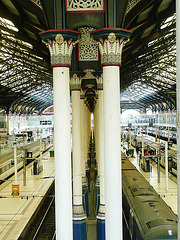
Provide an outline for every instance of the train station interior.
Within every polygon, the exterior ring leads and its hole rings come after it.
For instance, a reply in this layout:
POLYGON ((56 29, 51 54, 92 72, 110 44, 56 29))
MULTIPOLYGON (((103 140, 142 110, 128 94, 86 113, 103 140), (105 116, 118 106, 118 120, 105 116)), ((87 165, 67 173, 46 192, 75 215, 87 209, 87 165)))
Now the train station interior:
POLYGON ((37 239, 76 240, 125 240, 180 239, 180 165, 180 9, 180 0, 25 0, 0 0, 0 240, 11 240, 20 239, 33 240, 37 239))

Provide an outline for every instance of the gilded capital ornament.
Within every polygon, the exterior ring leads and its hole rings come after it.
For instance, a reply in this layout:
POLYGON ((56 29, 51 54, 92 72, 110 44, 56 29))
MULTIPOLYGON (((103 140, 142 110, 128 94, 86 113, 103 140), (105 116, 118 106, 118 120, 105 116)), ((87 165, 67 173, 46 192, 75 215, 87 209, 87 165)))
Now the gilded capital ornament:
POLYGON ((73 77, 70 78, 70 84, 71 90, 79 90, 80 92, 81 88, 81 81, 82 79, 81 78, 76 75, 78 74, 73 74, 73 77))
POLYGON ((101 63, 103 66, 108 65, 121 65, 121 57, 122 51, 124 44, 124 43, 123 39, 117 39, 115 34, 113 32, 109 34, 107 39, 99 39, 98 46, 99 46, 99 50, 101 55, 101 63))
POLYGON ((102 66, 106 66, 110 65, 119 66, 121 65, 121 59, 122 51, 123 47, 125 44, 129 39, 132 33, 132 31, 124 29, 118 28, 101 28, 103 29, 98 29, 90 32, 91 35, 94 40, 99 47, 100 55, 101 53, 101 62, 102 66))
POLYGON ((103 74, 100 74, 102 75, 96 78, 97 84, 97 89, 99 90, 103 90, 103 74))
POLYGON ((51 40, 43 41, 49 49, 51 58, 51 63, 52 67, 61 66, 65 66, 70 67, 71 65, 71 57, 73 49, 73 48, 78 41, 73 42, 73 40, 72 39, 68 40, 64 40, 64 38, 62 34, 60 33, 58 34, 57 34, 54 40, 51 40))

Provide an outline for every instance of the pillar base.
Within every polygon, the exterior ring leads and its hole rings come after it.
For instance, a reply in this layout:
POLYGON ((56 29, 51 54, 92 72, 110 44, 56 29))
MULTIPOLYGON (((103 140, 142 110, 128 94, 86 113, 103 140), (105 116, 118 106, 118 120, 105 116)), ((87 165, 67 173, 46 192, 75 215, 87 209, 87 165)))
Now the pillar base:
POLYGON ((85 240, 87 239, 86 222, 86 216, 84 212, 83 205, 74 205, 73 208, 73 240, 85 240))
POLYGON ((98 213, 100 205, 100 186, 99 177, 98 177, 95 185, 96 199, 96 215, 98 215, 98 213))
POLYGON ((89 193, 87 184, 88 183, 84 184, 83 183, 82 190, 82 197, 83 207, 87 217, 89 216, 89 210, 88 195, 88 191, 89 193))
POLYGON ((100 204, 98 213, 97 218, 97 240, 105 240, 105 205, 100 204))

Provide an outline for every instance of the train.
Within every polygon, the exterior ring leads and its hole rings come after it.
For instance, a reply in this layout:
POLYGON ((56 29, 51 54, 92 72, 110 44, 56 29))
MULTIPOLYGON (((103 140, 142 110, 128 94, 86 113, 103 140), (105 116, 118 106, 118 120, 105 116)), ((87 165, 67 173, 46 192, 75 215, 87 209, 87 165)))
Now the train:
POLYGON ((156 137, 156 136, 161 139, 167 141, 168 141, 168 133, 169 135, 169 140, 176 144, 177 142, 177 133, 176 128, 173 127, 169 129, 169 132, 168 129, 169 128, 161 127, 159 129, 154 127, 150 127, 149 129, 148 127, 148 135, 151 136, 156 137))
MULTIPOLYGON (((40 154, 40 148, 39 141, 35 141, 37 142, 30 143, 20 147, 17 150, 17 169, 19 170, 23 167, 22 148, 26 149, 25 153, 26 165, 30 163, 37 158, 40 154)), ((13 150, 8 150, 10 151, 1 154, 0 169, 0 183, 2 183, 14 174, 14 154, 13 150)), ((43 144, 41 151, 44 152, 53 146, 52 145, 50 142, 50 138, 48 137, 49 138, 44 138, 42 142, 43 144)))
MULTIPOLYGON (((177 131, 175 127, 169 127, 169 131, 168 132, 168 127, 162 127, 164 126, 157 127, 153 126, 155 127, 133 127, 132 125, 131 130, 131 135, 132 137, 138 135, 146 134, 150 136, 156 137, 166 141, 168 141, 168 134, 169 136, 169 141, 170 141, 175 144, 177 143, 177 131)), ((125 136, 126 134, 129 139, 130 128, 128 127, 127 126, 124 130, 125 136)))
POLYGON ((123 215, 129 234, 131 240, 141 240, 164 239, 178 239, 177 226, 178 219, 176 214, 172 210, 164 201, 149 183, 135 167, 128 159, 127 157, 122 157, 122 193, 123 215))

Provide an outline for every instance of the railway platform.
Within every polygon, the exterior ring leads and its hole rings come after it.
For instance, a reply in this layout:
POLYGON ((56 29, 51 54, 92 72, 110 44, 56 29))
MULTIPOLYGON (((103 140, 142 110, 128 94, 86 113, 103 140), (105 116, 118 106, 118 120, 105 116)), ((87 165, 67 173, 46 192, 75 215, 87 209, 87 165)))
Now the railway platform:
POLYGON ((46 152, 41 159, 43 167, 43 171, 40 172, 39 175, 33 175, 32 167, 33 167, 32 163, 26 166, 26 186, 23 186, 23 170, 18 171, 18 180, 17 184, 19 185, 19 195, 12 195, 12 186, 14 183, 14 176, 13 176, 2 184, 0 186, 0 240, 14 240, 19 238, 19 237, 31 218, 32 218, 34 213, 41 201, 44 196, 51 185, 54 179, 54 157, 50 157, 49 152, 46 152))

